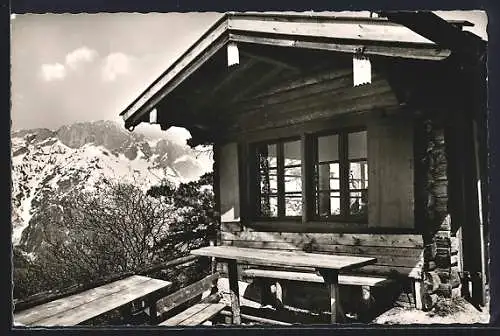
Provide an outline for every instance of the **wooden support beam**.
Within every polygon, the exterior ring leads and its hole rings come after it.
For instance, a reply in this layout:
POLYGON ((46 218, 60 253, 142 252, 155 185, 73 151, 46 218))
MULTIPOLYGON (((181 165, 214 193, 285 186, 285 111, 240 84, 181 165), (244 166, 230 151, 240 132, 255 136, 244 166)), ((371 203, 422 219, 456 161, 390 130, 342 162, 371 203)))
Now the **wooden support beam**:
POLYGON ((426 46, 404 47, 394 46, 372 45, 367 44, 363 41, 360 41, 356 44, 343 44, 331 42, 327 42, 307 41, 299 40, 294 37, 275 35, 273 37, 255 36, 249 36, 241 34, 231 33, 229 35, 230 40, 248 43, 288 47, 305 48, 309 49, 324 50, 348 53, 355 53, 360 47, 364 47, 364 55, 376 55, 392 57, 398 57, 414 59, 433 60, 441 60, 447 58, 451 53, 449 49, 441 49, 434 46, 426 46))
POLYGON ((271 64, 279 67, 282 68, 291 70, 295 72, 299 72, 300 70, 299 68, 287 62, 280 60, 274 58, 270 56, 258 54, 253 52, 243 51, 242 49, 241 54, 253 59, 263 62, 271 64))
POLYGON ((244 88, 243 88, 233 96, 230 102, 231 103, 232 103, 236 102, 242 98, 246 97, 246 95, 263 86, 268 83, 273 79, 281 72, 284 70, 280 67, 276 67, 262 76, 257 80, 250 83, 244 88))
POLYGON ((421 12, 409 12, 400 11, 396 12, 389 12, 381 13, 391 21, 404 25, 420 35, 429 39, 441 46, 470 57, 471 60, 476 61, 483 57, 486 50, 486 43, 479 37, 468 32, 463 31, 461 28, 451 24, 437 15, 429 11, 421 12))
MULTIPOLYGON (((242 318, 243 318, 249 321, 259 322, 259 323, 275 325, 293 325, 290 323, 284 322, 265 318, 259 317, 254 316, 246 314, 240 314, 242 318)), ((221 311, 221 315, 231 317, 232 316, 231 312, 222 310, 224 311, 221 311)))
POLYGON ((219 275, 220 274, 216 273, 209 276, 175 292, 159 300, 159 303, 162 307, 159 313, 162 314, 167 312, 182 304, 195 297, 201 294, 205 291, 210 289, 218 279, 219 275))
POLYGON ((209 100, 214 98, 217 93, 223 89, 228 87, 235 79, 241 76, 245 73, 258 62, 254 59, 248 59, 247 61, 241 64, 235 65, 231 67, 227 70, 228 72, 226 76, 218 83, 214 85, 212 89, 207 91, 202 97, 198 98, 198 101, 196 105, 202 108, 206 105, 209 100))

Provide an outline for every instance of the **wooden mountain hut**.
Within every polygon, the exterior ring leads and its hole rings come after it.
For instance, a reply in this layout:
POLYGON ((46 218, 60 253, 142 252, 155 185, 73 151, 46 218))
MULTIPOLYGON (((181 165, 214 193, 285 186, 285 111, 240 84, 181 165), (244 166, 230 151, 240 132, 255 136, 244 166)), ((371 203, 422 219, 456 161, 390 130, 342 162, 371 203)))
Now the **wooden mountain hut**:
MULTIPOLYGON (((462 28, 472 24, 466 21, 447 21, 430 12, 386 12, 374 17, 348 17, 312 14, 226 13, 132 103, 121 114, 129 131, 142 122, 158 123, 164 131, 173 126, 184 127, 191 132, 190 146, 213 144, 216 204, 220 217, 217 245, 256 249, 376 257, 376 263, 340 273, 340 293, 361 287, 360 298, 367 300, 378 291, 378 298, 391 298, 427 310, 441 296, 463 295, 483 305, 487 280, 486 261, 487 212, 486 191, 486 42, 462 28)), ((303 265, 295 268, 239 262, 237 268, 240 280, 270 285, 283 304, 310 305, 322 279, 303 265)), ((347 302, 355 297, 347 294, 347 302)))

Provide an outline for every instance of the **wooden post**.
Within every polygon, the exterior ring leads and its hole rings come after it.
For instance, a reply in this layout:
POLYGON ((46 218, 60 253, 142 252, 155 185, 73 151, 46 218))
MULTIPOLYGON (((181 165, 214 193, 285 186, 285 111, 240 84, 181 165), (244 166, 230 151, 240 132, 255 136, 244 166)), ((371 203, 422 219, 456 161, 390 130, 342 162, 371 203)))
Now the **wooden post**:
POLYGON ((122 323, 127 324, 129 324, 130 320, 132 316, 132 303, 125 305, 119 309, 120 311, 121 316, 122 320, 122 323))
POLYGON ((476 121, 474 119, 473 124, 473 131, 474 151, 476 167, 477 194, 478 202, 479 226, 480 243, 481 259, 481 268, 480 270, 474 279, 476 279, 477 284, 473 284, 473 291, 475 286, 477 289, 480 304, 484 307, 486 300, 486 266, 485 253, 484 230, 484 223, 482 203, 481 176, 480 162, 479 151, 479 139, 478 126, 476 121))
POLYGON ((338 276, 338 272, 334 270, 321 269, 319 272, 321 276, 323 276, 325 282, 329 288, 330 301, 331 317, 331 322, 332 324, 341 322, 343 320, 344 316, 340 301, 339 289, 338 276))
POLYGON ((240 325, 241 323, 240 308, 239 289, 238 282, 238 278, 237 261, 233 260, 227 260, 228 269, 229 287, 230 291, 231 307, 233 319, 233 324, 240 325))
POLYGON ((307 223, 309 214, 308 204, 311 200, 308 199, 308 182, 308 177, 310 173, 307 166, 308 162, 308 158, 307 139, 305 135, 301 135, 301 158, 302 156, 301 165, 301 173, 302 195, 302 222, 303 224, 307 223))
POLYGON ((423 309, 422 296, 422 282, 418 280, 415 280, 414 283, 414 289, 415 301, 416 309, 422 310, 423 309))
POLYGON ((157 299, 155 296, 151 296, 147 301, 148 310, 149 310, 150 321, 151 325, 153 325, 157 324, 158 313, 157 312, 157 299))
POLYGON ((274 301, 272 298, 271 282, 269 279, 261 278, 263 279, 259 279, 260 284, 261 296, 261 302, 262 306, 265 306, 272 303, 274 301))

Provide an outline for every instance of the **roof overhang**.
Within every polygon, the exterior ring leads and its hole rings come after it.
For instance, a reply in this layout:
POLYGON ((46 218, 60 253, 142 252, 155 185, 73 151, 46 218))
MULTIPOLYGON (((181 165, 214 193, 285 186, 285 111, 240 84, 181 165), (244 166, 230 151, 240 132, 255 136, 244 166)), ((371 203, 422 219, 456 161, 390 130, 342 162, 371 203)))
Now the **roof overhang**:
MULTIPOLYGON (((450 49, 434 42, 402 24, 392 22, 386 18, 367 18, 324 16, 316 14, 312 15, 252 13, 226 13, 209 29, 156 80, 120 114, 124 118, 126 128, 132 129, 143 120, 146 114, 153 110, 158 103, 220 50, 230 42, 319 50, 353 54, 360 51, 367 55, 376 55, 412 59, 418 59, 440 61, 452 54, 450 49)), ((466 21, 450 21, 449 23, 460 28, 472 24, 466 21)))

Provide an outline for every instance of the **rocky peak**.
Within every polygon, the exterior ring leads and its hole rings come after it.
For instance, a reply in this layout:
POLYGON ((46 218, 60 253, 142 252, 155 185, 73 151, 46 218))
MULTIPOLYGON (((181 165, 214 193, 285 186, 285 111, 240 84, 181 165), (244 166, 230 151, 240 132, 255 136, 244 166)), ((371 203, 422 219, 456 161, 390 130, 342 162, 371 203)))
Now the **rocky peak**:
POLYGON ((62 143, 71 148, 79 148, 87 144, 92 143, 97 146, 102 146, 112 151, 115 150, 128 147, 131 143, 143 140, 144 136, 134 133, 129 133, 117 123, 112 121, 97 121, 95 122, 82 122, 69 125, 63 126, 56 131, 57 136, 62 143))

